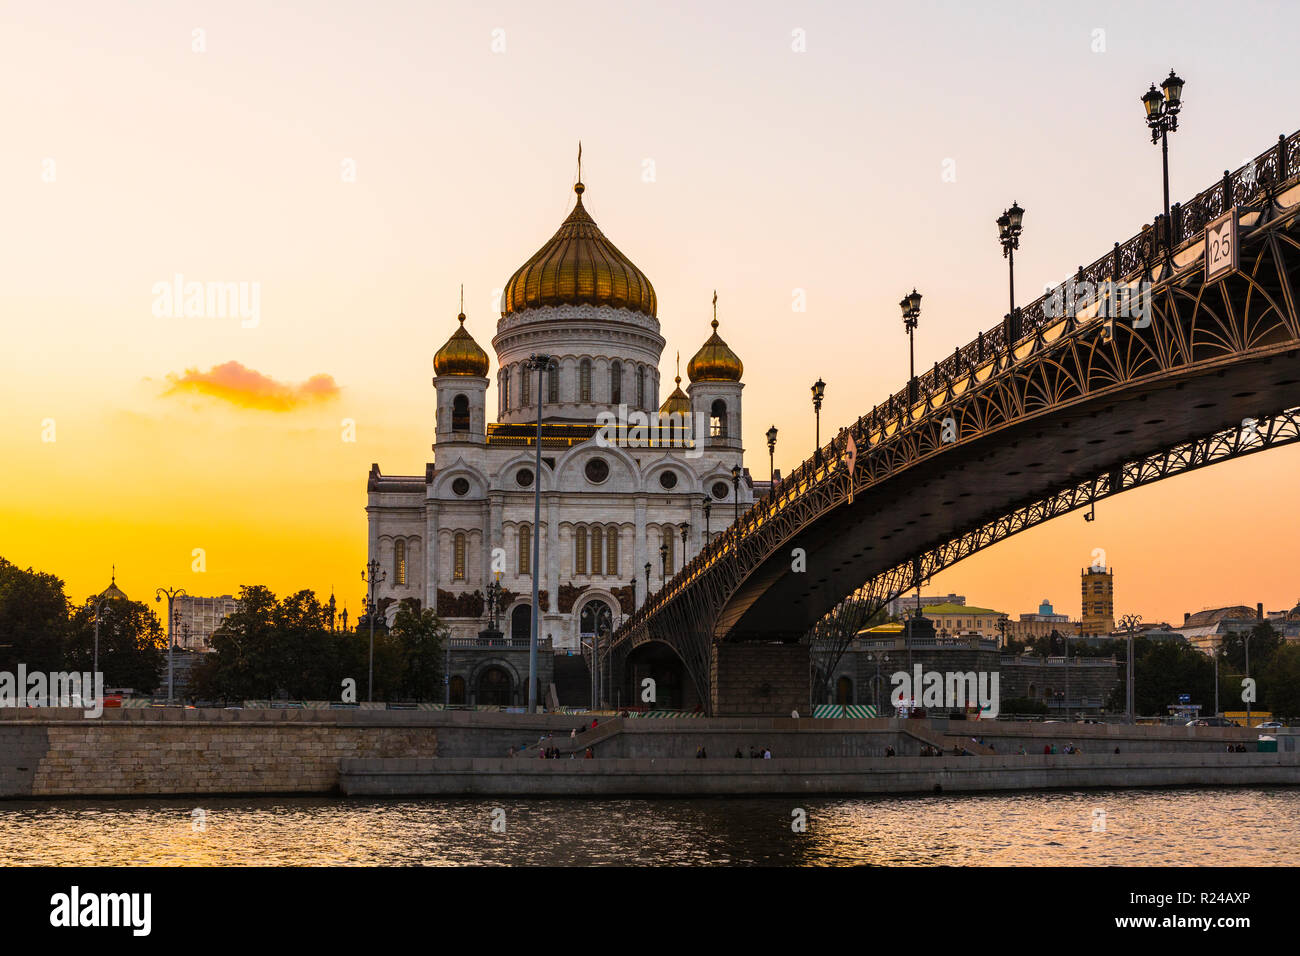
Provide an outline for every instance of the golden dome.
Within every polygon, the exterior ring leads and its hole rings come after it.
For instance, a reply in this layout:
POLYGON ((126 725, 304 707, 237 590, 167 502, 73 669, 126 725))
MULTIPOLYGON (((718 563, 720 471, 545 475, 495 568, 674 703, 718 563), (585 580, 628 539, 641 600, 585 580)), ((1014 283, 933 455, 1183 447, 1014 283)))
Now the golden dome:
POLYGON ((712 322, 713 333, 688 364, 687 371, 691 382, 710 381, 740 382, 743 372, 743 364, 739 358, 720 337, 717 333, 718 321, 715 316, 712 322))
POLYGON ((585 188, 580 181, 573 188, 578 197, 575 207, 549 242, 518 269, 505 286, 503 298, 503 316, 526 309, 547 306, 585 304, 624 308, 655 317, 657 310, 656 295, 648 278, 604 236, 583 206, 581 196, 585 188))
POLYGON ((476 342, 464 326, 466 317, 463 312, 458 315, 460 326, 440 349, 436 353, 433 362, 435 376, 445 375, 486 377, 489 369, 489 360, 487 354, 476 342))
POLYGON ((676 414, 688 419, 691 414, 692 410, 690 399, 680 388, 681 378, 679 374, 675 379, 676 387, 659 409, 660 415, 676 414))

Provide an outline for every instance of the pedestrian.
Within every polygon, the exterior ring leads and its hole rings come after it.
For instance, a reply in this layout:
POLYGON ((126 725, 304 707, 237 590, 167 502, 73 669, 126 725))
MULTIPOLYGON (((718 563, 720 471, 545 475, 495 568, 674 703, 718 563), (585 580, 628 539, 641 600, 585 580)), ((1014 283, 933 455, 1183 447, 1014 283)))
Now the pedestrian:
POLYGON ((765 748, 763 754, 763 759, 771 759, 772 755, 770 749, 771 748, 765 748))
POLYGON ((1043 750, 1044 755, 1050 754, 1052 752, 1052 748, 1046 743, 1043 750))
POLYGON ((1116 746, 1114 750, 1115 755, 1116 754, 1120 754, 1120 750, 1119 746, 1116 746))
POLYGON ((591 728, 594 729, 598 726, 598 722, 597 718, 593 718, 591 725, 591 728))
POLYGON ((576 733, 577 733, 576 729, 571 729, 570 738, 571 740, 576 738, 576 733))
POLYGON ((589 746, 585 749, 584 759, 590 759, 594 758, 593 748, 589 746))
POLYGON ((509 755, 512 759, 515 756, 516 750, 512 744, 509 750, 509 755))
POLYGON ((699 753, 701 759, 707 759, 707 751, 703 744, 700 748, 700 755, 699 753))
POLYGON ((738 759, 743 759, 743 754, 741 748, 738 746, 736 751, 734 757, 738 759))

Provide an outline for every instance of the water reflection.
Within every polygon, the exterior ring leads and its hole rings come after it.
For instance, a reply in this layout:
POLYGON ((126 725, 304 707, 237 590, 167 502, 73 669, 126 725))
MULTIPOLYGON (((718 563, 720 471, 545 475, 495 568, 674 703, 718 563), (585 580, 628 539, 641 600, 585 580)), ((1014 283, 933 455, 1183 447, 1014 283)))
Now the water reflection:
POLYGON ((1300 864, 1300 846, 1293 821, 1300 817, 1300 789, 1091 791, 875 798, 640 800, 368 800, 333 798, 278 798, 0 803, 0 865, 606 865, 1248 865, 1300 864), (505 832, 493 832, 493 809, 505 810, 505 832), (793 830, 794 810, 806 810, 806 833, 793 830), (205 829, 196 830, 192 810, 205 811, 205 829))

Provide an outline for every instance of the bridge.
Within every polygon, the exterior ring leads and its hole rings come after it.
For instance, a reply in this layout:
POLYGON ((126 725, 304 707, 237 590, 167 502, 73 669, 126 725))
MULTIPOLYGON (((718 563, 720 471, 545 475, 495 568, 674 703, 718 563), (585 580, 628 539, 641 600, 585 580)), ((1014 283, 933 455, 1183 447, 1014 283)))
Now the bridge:
POLYGON ((683 670, 693 699, 708 713, 786 713, 808 699, 811 647, 818 647, 827 674, 864 622, 888 602, 958 561, 1026 529, 1133 488, 1300 440, 1300 133, 1295 133, 1156 220, 1036 301, 1010 315, 853 422, 718 535, 604 641, 600 665, 630 701, 639 677, 666 663, 683 670), (1225 219, 1236 222, 1237 258, 1205 264, 1207 228, 1225 219), (1122 307, 1144 302, 1140 317, 1122 307))

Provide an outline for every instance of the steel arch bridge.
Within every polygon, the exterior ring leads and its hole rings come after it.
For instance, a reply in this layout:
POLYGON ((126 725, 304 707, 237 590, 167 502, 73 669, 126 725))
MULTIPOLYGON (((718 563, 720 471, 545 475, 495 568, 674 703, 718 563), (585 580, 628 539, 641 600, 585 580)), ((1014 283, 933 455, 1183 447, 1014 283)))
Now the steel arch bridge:
POLYGON ((603 649, 602 664, 621 674, 632 651, 650 641, 673 649, 709 713, 745 711, 733 695, 719 694, 720 647, 745 642, 815 644, 830 666, 866 620, 884 604, 958 561, 1009 536, 1113 494, 1300 439, 1300 135, 1296 133, 1162 217, 1044 296, 955 352, 841 432, 705 548, 623 623, 603 649), (1236 266, 1205 279, 1205 228, 1226 216, 1239 224, 1236 266), (1150 293, 1146 319, 1116 313, 1143 289, 1150 293), (806 554, 806 571, 793 571, 796 548, 806 554), (1103 290, 1088 302, 1087 288, 1103 290))

